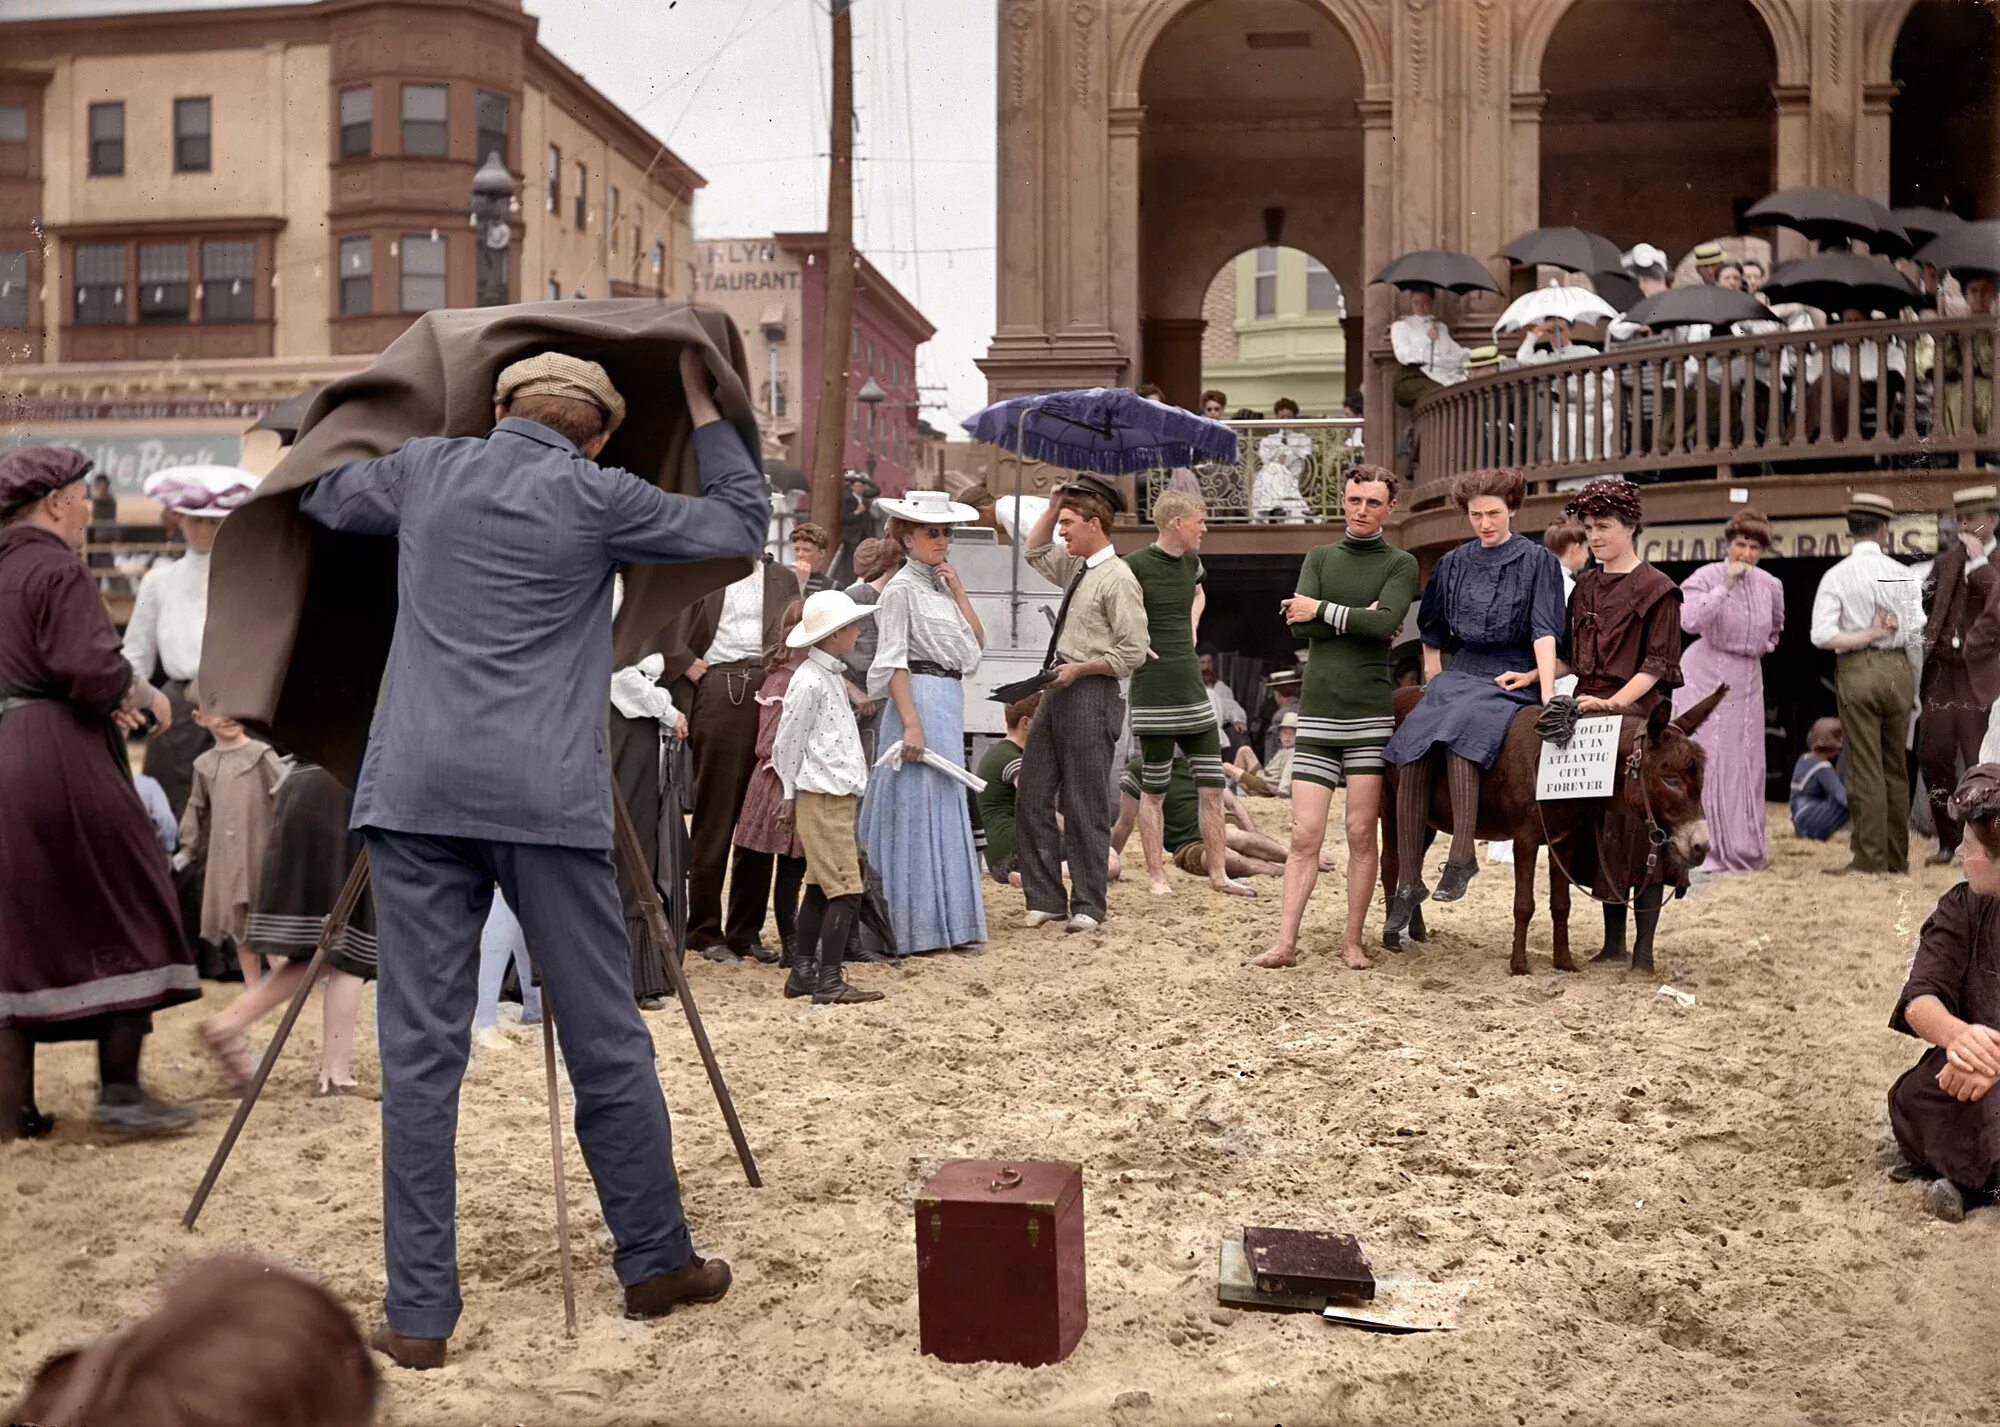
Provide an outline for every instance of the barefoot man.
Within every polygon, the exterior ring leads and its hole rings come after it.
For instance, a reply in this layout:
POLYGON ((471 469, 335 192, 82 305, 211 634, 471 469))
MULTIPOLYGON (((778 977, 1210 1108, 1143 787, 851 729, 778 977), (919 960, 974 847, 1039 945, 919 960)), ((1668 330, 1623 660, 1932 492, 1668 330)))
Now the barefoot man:
POLYGON ((1164 840, 1164 805, 1177 746, 1186 757, 1198 788, 1200 834, 1210 881, 1218 892, 1254 896, 1253 888, 1229 875, 1223 806, 1224 782, 1219 725, 1202 684, 1195 637, 1205 604, 1204 569, 1197 553, 1205 532, 1205 507, 1199 495, 1169 490, 1154 503, 1153 516, 1160 535, 1156 542, 1126 557, 1143 595, 1150 641, 1146 662, 1131 676, 1132 726, 1140 747, 1142 796, 1138 825, 1152 894, 1170 895, 1164 840))
POLYGON ((1314 548, 1303 563, 1298 593, 1280 605, 1294 637, 1310 644, 1293 764, 1293 831, 1286 865, 1282 925, 1273 946, 1251 963, 1264 969, 1294 966, 1302 916, 1317 878, 1332 792, 1346 785, 1345 824, 1348 849, 1348 909, 1342 960, 1352 969, 1369 969, 1373 964, 1362 950, 1362 925, 1372 898, 1379 868, 1377 832, 1384 776, 1383 749, 1393 730, 1388 649, 1417 591, 1415 557, 1389 546, 1380 532, 1396 501, 1397 477, 1385 468, 1359 464, 1349 471, 1344 492, 1346 534, 1340 542, 1314 548))

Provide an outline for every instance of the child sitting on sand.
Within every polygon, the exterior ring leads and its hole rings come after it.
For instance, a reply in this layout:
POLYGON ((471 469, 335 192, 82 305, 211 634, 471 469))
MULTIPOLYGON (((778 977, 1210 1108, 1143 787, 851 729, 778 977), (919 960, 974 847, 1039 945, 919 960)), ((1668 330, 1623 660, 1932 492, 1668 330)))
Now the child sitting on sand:
POLYGON ((1837 718, 1822 718, 1812 725, 1808 734, 1808 751, 1798 759, 1792 773, 1789 809, 1796 836, 1824 842, 1847 824, 1849 816, 1847 791, 1834 763, 1841 749, 1844 734, 1837 718))

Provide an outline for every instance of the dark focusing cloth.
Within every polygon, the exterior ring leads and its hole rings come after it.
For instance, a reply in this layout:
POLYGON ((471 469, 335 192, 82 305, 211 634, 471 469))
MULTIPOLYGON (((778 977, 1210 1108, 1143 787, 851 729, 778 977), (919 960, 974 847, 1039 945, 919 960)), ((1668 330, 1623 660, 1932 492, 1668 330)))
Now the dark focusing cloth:
MULTIPOLYGON (((599 460, 674 493, 699 493, 691 422, 675 375, 679 351, 691 342, 701 350, 716 382, 716 402, 752 454, 759 449, 743 343, 735 324, 719 311, 647 298, 533 303, 507 307, 438 310, 423 315, 364 371, 322 388, 306 413, 297 442, 252 498, 224 521, 213 552, 201 683, 213 705, 352 786, 389 653, 397 605, 395 540, 382 536, 336 532, 311 523, 297 509, 302 488, 344 462, 387 455, 417 437, 483 435, 492 429, 492 392, 500 369, 538 351, 560 351, 599 362, 632 404, 599 460)), ((624 600, 613 628, 616 667, 633 663, 678 613, 752 568, 746 556, 635 565, 624 572, 624 600)))
POLYGON ((39 1040, 96 1035, 105 1014, 149 1011, 199 997, 197 974, 184 939, 168 865, 123 759, 123 744, 109 720, 134 678, 83 560, 55 533, 19 523, 0 532, 0 702, 20 701, 0 716, 0 1004, 0 1028, 23 1027, 39 1040))

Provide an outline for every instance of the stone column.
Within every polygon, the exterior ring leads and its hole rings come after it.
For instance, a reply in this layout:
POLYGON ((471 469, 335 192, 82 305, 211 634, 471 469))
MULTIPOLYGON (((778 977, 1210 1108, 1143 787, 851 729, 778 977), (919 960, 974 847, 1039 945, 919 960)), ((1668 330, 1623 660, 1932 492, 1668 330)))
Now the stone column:
MULTIPOLYGON (((1812 100, 1811 86, 1775 84, 1772 89, 1776 113, 1773 131, 1774 154, 1772 167, 1774 190, 1809 188, 1815 183, 1812 100)), ((1774 260, 1785 261, 1810 254, 1813 245, 1801 233, 1782 227, 1774 230, 1774 260)))
POLYGON ((1810 80, 1814 186, 1839 190, 1868 191, 1860 182, 1856 137, 1860 121, 1862 37, 1850 0, 1821 0, 1810 9, 1810 80))
MULTIPOLYGON (((1103 0, 1070 0, 1055 6, 1049 54, 1062 57, 1044 84, 1045 119, 1060 148, 1060 179, 1044 196, 1045 221, 1058 246, 1058 281, 1053 309, 1045 306, 1048 328, 1071 383, 1112 386, 1127 381, 1128 355, 1112 332, 1109 228, 1116 219, 1111 206, 1111 128, 1107 97, 1108 47, 1103 0)), ((1136 212, 1137 153, 1135 135, 1131 153, 1131 174, 1136 212)))
POLYGON ((1109 111, 1109 199, 1107 217, 1109 272, 1109 325, 1119 344, 1132 361, 1128 372, 1136 380, 1158 381, 1157 377, 1144 374, 1141 367, 1140 290, 1140 148, 1144 109, 1134 106, 1109 111))
POLYGON ((1901 86, 1893 82, 1867 85, 1862 89, 1859 128, 1857 136, 1857 190, 1888 202, 1890 197, 1891 163, 1891 106, 1901 86))
POLYGON ((1048 342, 1043 320, 1044 228, 1042 219, 1044 144, 1042 89, 1041 0, 1005 0, 998 24, 998 70, 996 331, 982 366, 992 380, 995 396, 1033 389, 1033 383, 1016 384, 1019 365, 1046 354, 1048 342))
MULTIPOLYGON (((1393 127, 1394 103, 1388 97, 1370 97, 1357 103, 1364 131, 1363 277, 1371 276, 1394 256, 1397 250, 1396 197, 1397 146, 1393 127)), ((1348 373, 1348 384, 1363 389, 1368 460, 1380 464, 1390 464, 1395 439, 1392 382, 1380 378, 1381 352, 1386 348, 1388 327, 1395 315, 1393 289, 1381 284, 1366 285, 1362 303, 1362 346, 1368 355, 1364 367, 1348 373)))

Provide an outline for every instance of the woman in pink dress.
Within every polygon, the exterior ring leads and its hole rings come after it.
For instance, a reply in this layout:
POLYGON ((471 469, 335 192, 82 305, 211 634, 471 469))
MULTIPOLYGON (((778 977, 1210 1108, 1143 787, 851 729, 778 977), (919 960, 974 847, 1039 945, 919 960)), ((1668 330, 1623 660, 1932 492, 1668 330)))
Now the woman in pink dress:
POLYGON ((1784 626, 1784 591, 1780 580, 1756 567, 1773 539, 1770 524, 1758 511, 1745 507, 1726 525, 1727 558, 1700 568, 1683 584, 1682 629, 1700 638, 1682 656, 1683 685, 1673 694, 1676 715, 1725 683, 1730 693, 1694 736, 1707 752, 1703 802, 1710 835, 1710 851, 1702 872, 1755 872, 1768 862, 1765 798, 1765 719, 1761 659, 1778 645, 1784 626))

